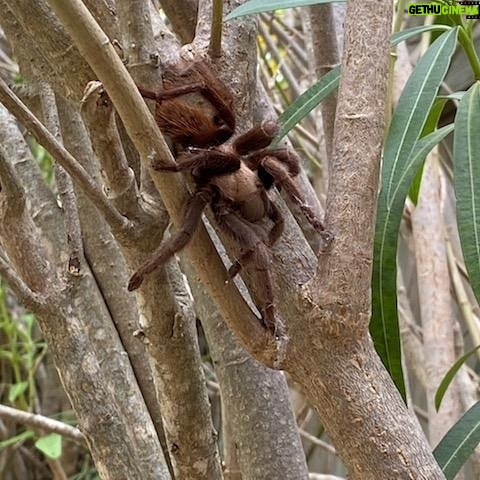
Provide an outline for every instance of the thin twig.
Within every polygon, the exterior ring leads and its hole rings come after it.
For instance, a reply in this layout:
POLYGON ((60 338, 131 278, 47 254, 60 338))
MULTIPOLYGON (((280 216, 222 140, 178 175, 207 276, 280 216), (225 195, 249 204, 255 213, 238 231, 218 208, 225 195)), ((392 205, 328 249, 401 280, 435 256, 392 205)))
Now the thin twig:
POLYGON ((336 455, 336 450, 333 446, 318 438, 304 430, 300 428, 299 427, 299 432, 301 436, 311 442, 315 445, 320 447, 325 450, 329 453, 336 455))
POLYGON ((340 477, 333 475, 323 474, 313 473, 309 473, 309 480, 346 480, 342 477, 340 477))
POLYGON ((85 438, 81 431, 77 428, 56 420, 40 415, 27 412, 4 405, 0 403, 0 417, 34 428, 37 428, 47 432, 56 433, 74 440, 86 446, 85 438))
POLYGON ((223 22, 223 0, 212 0, 212 9, 211 32, 209 46, 208 51, 210 56, 213 58, 219 57, 221 54, 222 28, 223 22))
POLYGON ((54 137, 45 127, 9 88, 4 81, 0 78, 0 100, 4 105, 35 137, 39 143, 43 145, 56 160, 71 176, 85 192, 98 209, 103 213, 106 219, 112 228, 120 230, 127 230, 129 226, 129 221, 117 211, 103 192, 100 186, 95 183, 85 170, 68 151, 57 142, 54 137))

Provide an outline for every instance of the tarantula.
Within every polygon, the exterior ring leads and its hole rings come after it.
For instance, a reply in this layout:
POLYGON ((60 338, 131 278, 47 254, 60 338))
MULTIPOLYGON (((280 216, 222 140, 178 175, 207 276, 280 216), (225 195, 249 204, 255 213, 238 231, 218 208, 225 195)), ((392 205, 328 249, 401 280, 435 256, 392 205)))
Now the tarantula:
POLYGON ((279 209, 269 197, 267 191, 274 185, 280 186, 301 209, 312 226, 319 231, 324 231, 324 226, 311 207, 307 205, 293 180, 300 173, 300 160, 294 151, 286 148, 267 149, 279 129, 275 121, 266 121, 235 137, 228 144, 224 143, 234 134, 235 120, 232 107, 233 97, 227 88, 202 64, 196 64, 181 75, 176 73, 176 78, 188 79, 188 83, 176 87, 169 83, 162 92, 156 93, 140 90, 144 97, 156 100, 156 119, 161 129, 175 141, 179 142, 185 149, 178 158, 178 163, 170 166, 160 165, 153 166, 156 170, 166 172, 190 172, 195 184, 195 190, 185 207, 182 225, 168 240, 164 241, 149 260, 143 264, 131 278, 127 289, 131 291, 139 287, 145 276, 164 263, 188 243, 201 219, 202 212, 209 204, 219 227, 239 244, 242 253, 229 269, 229 278, 235 277, 247 262, 252 262, 257 272, 257 297, 264 324, 271 331, 275 330, 274 286, 270 267, 271 257, 269 250, 282 235, 284 220, 279 209), (211 113, 207 113, 204 105, 194 105, 184 96, 198 91, 210 103, 211 113), (259 223, 266 217, 274 224, 269 231, 259 223))

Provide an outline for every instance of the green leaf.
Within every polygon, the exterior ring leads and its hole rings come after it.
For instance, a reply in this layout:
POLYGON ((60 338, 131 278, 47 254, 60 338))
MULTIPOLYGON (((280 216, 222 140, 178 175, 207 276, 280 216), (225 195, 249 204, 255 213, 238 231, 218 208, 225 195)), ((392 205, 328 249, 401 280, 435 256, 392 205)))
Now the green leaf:
POLYGON ((438 31, 451 29, 451 27, 444 25, 423 25, 421 26, 413 27, 393 34, 391 38, 391 43, 393 47, 404 41, 414 36, 430 31, 438 30, 438 31))
POLYGON ((379 198, 374 249, 374 260, 372 286, 372 317, 370 328, 376 349, 400 392, 405 398, 405 391, 401 361, 401 354, 397 314, 396 283, 396 257, 398 230, 400 223, 405 199, 411 182, 428 151, 453 129, 451 125, 418 140, 423 129, 441 83, 447 70, 456 45, 457 29, 451 29, 436 40, 419 61, 408 81, 400 98, 392 119, 385 146, 382 174, 382 188, 379 198))
POLYGON ((25 382, 21 382, 11 385, 9 389, 8 395, 8 399, 11 404, 15 403, 16 399, 25 392, 29 385, 28 381, 23 381, 25 382))
POLYGON ((464 91, 458 91, 447 95, 439 95, 438 98, 442 98, 450 100, 454 100, 461 101, 466 92, 464 91))
POLYGON ((480 347, 479 345, 458 359, 449 370, 445 375, 440 384, 435 395, 435 407, 438 412, 439 407, 440 409, 441 402, 448 387, 458 371, 463 364, 467 361, 469 357, 477 351, 480 347))
MULTIPOLYGON (((338 87, 340 76, 340 66, 336 66, 329 72, 322 77, 318 82, 308 89, 286 108, 280 117, 279 121, 281 125, 281 129, 272 143, 274 145, 279 143, 281 139, 316 107, 331 93, 338 87)), ((423 26, 411 28, 393 35, 391 41, 391 45, 394 46, 409 38, 429 30, 447 30, 451 28, 449 27, 434 25, 423 26)))
POLYGON ((0 442, 0 451, 3 449, 8 447, 17 443, 22 443, 28 439, 34 437, 34 432, 29 430, 27 430, 15 436, 9 438, 0 442))
POLYGON ((373 310, 370 328, 375 347, 401 394, 405 397, 405 391, 401 361, 400 343, 396 304, 396 256, 398 231, 408 190, 413 178, 421 167, 427 153, 453 130, 453 123, 440 129, 423 138, 417 142, 413 151, 397 179, 397 183, 392 195, 391 200, 387 201, 386 192, 383 188, 378 201, 377 219, 374 243, 374 254, 372 300, 373 310))
POLYGON ((62 436, 56 433, 52 433, 38 439, 35 443, 35 447, 48 457, 52 459, 57 459, 61 457, 62 451, 62 436))
MULTIPOLYGON (((434 131, 436 129, 442 113, 446 103, 448 99, 441 96, 437 96, 426 120, 424 127, 420 136, 423 137, 434 131)), ((418 197, 422 178, 423 174, 423 165, 417 172, 417 173, 412 181, 409 189, 408 196, 412 201, 416 205, 418 201, 418 197)))
POLYGON ((478 402, 465 413, 461 418, 446 434, 435 449, 433 453, 443 472, 447 480, 453 480, 456 475, 468 459, 480 441, 480 402, 478 402))
POLYGON ((439 87, 449 66, 456 44, 458 29, 450 29, 434 42, 420 60, 411 75, 403 91, 394 114, 385 144, 382 177, 382 185, 387 191, 387 198, 391 198, 391 192, 396 184, 396 177, 403 170, 402 162, 406 162, 414 146, 422 131, 436 96, 439 87))
POLYGON ((297 7, 330 3, 343 3, 347 0, 250 0, 233 10, 225 19, 226 21, 243 16, 268 11, 297 7))
POLYGON ((288 106, 282 114, 279 119, 281 126, 280 130, 272 144, 278 144, 282 138, 325 98, 334 90, 338 87, 340 76, 340 66, 336 66, 331 71, 326 74, 314 85, 308 89, 296 99, 293 103, 288 106))
POLYGON ((454 184, 456 199, 457 222, 463 254, 471 285, 477 299, 480 300, 480 134, 480 82, 476 82, 466 93, 460 102, 455 121, 454 150, 454 184))

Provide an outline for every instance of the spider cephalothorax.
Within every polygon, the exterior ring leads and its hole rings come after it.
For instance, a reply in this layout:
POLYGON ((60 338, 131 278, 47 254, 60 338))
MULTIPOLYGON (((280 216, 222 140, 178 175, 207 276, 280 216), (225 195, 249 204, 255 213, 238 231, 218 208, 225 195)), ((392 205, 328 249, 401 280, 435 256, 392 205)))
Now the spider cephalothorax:
MULTIPOLYGON (((130 280, 128 288, 133 290, 139 287, 145 276, 164 263, 189 242, 201 218, 203 210, 209 204, 219 228, 238 243, 242 253, 229 269, 230 279, 237 275, 244 264, 251 262, 256 272, 257 299, 264 323, 269 330, 275 331, 274 285, 272 277, 270 249, 282 234, 284 221, 279 209, 269 197, 268 190, 274 185, 281 187, 300 208, 315 229, 323 232, 323 226, 311 207, 306 204, 293 179, 300 173, 300 160, 293 150, 285 148, 268 149, 278 130, 277 124, 272 121, 266 121, 225 143, 224 136, 230 139, 229 129, 233 129, 235 123, 228 90, 216 79, 214 91, 210 89, 210 84, 194 83, 195 89, 188 84, 146 97, 157 99, 157 122, 161 111, 161 128, 183 144, 185 149, 178 159, 178 163, 170 166, 161 165, 153 166, 156 170, 166 172, 190 172, 195 184, 195 189, 185 208, 182 224, 173 235, 160 246, 150 259, 142 265, 130 280), (177 105, 182 103, 182 96, 193 91, 199 92, 209 101, 216 111, 210 118, 219 117, 216 134, 211 122, 205 129, 197 128, 198 118, 193 122, 187 119, 187 127, 182 130, 177 128, 185 119, 176 117, 186 109, 169 110, 169 118, 162 109, 164 98, 175 100, 177 105), (267 229, 263 221, 266 217, 272 222, 271 228, 267 229)), ((188 104, 189 114, 194 112, 188 104)))
POLYGON ((163 79, 163 90, 159 92, 154 92, 139 88, 140 92, 144 98, 156 100, 155 119, 163 134, 167 136, 176 144, 183 146, 209 147, 222 144, 231 137, 235 129, 235 118, 233 114, 233 97, 229 90, 213 75, 209 67, 204 62, 197 62, 185 67, 176 66, 168 70, 163 79))

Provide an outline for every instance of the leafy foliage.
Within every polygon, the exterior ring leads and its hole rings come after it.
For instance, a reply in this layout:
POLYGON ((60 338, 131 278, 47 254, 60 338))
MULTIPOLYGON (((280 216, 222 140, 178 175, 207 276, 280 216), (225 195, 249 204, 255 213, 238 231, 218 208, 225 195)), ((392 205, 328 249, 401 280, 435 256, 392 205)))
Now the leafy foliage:
POLYGON ((447 480, 453 480, 474 450, 480 442, 480 401, 464 414, 460 420, 450 429, 434 450, 434 455, 440 466, 447 480))
MULTIPOLYGON (((457 31, 451 28, 434 42, 416 66, 403 91, 393 116, 384 151, 382 178, 382 188, 379 200, 375 242, 372 294, 373 298, 373 312, 371 324, 371 331, 376 348, 401 393, 405 397, 405 392, 401 362, 401 355, 396 302, 396 255, 398 230, 408 189, 423 158, 435 144, 430 141, 419 143, 418 140, 427 119, 438 89, 444 77, 456 46, 457 31)), ((428 138, 440 141, 443 136, 439 135, 428 138)))
POLYGON ((457 203, 457 221, 463 253, 472 288, 478 300, 480 300, 480 134, 480 82, 476 82, 461 99, 455 121, 454 148, 454 184, 457 203))

